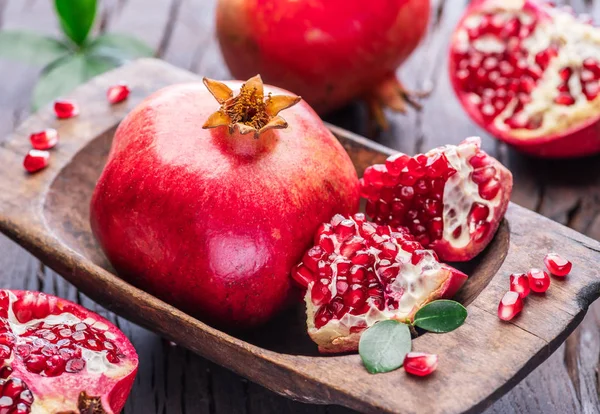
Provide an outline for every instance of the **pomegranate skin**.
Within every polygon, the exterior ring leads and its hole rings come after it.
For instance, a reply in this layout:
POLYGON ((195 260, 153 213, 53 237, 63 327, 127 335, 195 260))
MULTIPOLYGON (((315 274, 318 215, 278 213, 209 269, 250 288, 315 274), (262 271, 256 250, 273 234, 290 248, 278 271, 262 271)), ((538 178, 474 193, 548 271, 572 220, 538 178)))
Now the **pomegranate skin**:
POLYGON ((260 72, 266 82, 294 91, 300 95, 319 113, 325 113, 338 108, 356 98, 371 95, 379 95, 384 102, 390 94, 397 93, 398 84, 395 78, 395 71, 410 55, 426 33, 430 12, 430 0, 375 0, 368 2, 352 0, 277 1, 273 0, 219 0, 216 15, 217 33, 222 53, 231 72, 237 79, 245 79, 260 72))
MULTIPOLYGON (((282 113, 288 124, 288 128, 266 131, 256 139, 251 135, 230 134, 225 126, 204 131, 203 124, 219 106, 203 84, 179 84, 165 88, 146 99, 126 117, 117 130, 106 166, 99 180, 91 201, 91 223, 93 231, 110 261, 123 278, 185 311, 210 323, 229 328, 248 328, 265 322, 283 308, 291 294, 290 270, 306 249, 319 225, 336 213, 348 214, 357 210, 359 197, 358 180, 352 162, 340 144, 306 103, 302 102, 282 113)), ((265 92, 290 95, 286 91, 265 85, 265 92)), ((237 92, 242 82, 224 82, 237 92)))

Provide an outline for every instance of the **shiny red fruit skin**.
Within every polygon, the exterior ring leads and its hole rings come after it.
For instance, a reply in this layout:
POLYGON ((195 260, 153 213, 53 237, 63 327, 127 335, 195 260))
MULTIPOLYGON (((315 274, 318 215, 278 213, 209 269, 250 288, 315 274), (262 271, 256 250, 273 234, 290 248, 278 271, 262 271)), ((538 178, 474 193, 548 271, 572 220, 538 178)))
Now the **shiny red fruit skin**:
POLYGON ((237 79, 246 79, 259 72, 266 82, 293 91, 304 98, 318 113, 325 113, 349 103, 353 99, 364 95, 393 78, 397 69, 413 51, 426 32, 430 13, 430 0, 376 0, 368 2, 361 0, 322 0, 300 1, 250 0, 219 0, 216 17, 217 33, 222 53, 231 72, 237 79))
POLYGON ((55 114, 58 119, 66 119, 74 117, 79 114, 79 108, 76 102, 71 100, 59 99, 54 102, 54 108, 55 114))
POLYGON ((549 272, 554 276, 563 277, 569 274, 572 268, 572 263, 559 255, 555 253, 549 253, 544 257, 544 262, 549 272))
POLYGON ((523 299, 518 292, 510 291, 505 293, 499 304, 498 309, 498 316, 501 320, 508 321, 514 318, 518 314, 522 311, 523 307, 523 299))
POLYGON ((529 283, 531 290, 537 293, 542 293, 547 291, 551 283, 549 275, 544 271, 540 269, 534 268, 528 271, 527 275, 529 283))
POLYGON ((34 149, 39 150, 47 150, 53 148, 58 142, 58 133, 55 129, 49 128, 42 131, 30 134, 30 141, 34 149))
POLYGON ((124 83, 120 83, 110 87, 107 91, 107 99, 109 103, 114 105, 123 101, 127 99, 130 93, 129 87, 124 83))
MULTIPOLYGON (((291 288, 290 270, 301 258, 321 222, 326 222, 336 213, 348 214, 357 210, 359 197, 358 179, 351 160, 340 144, 306 103, 302 102, 281 113, 289 125, 286 129, 270 130, 256 139, 251 135, 228 134, 226 126, 203 131, 204 121, 220 107, 203 84, 176 85, 163 89, 145 100, 126 117, 117 130, 107 164, 99 180, 91 202, 91 227, 108 258, 122 277, 190 314, 224 327, 248 328, 265 322, 283 308, 288 300, 291 288)), ((265 87, 265 93, 290 93, 277 88, 265 87)), ((241 82, 227 82, 236 94, 241 82)))
POLYGON ((429 354, 417 352, 409 352, 406 356, 404 360, 403 366, 405 371, 410 374, 421 377, 428 376, 436 370, 438 362, 438 356, 434 354, 429 354))
POLYGON ((40 171, 48 166, 49 162, 50 153, 48 151, 34 150, 30 150, 24 159, 23 164, 26 171, 30 173, 34 173, 40 171))
POLYGON ((527 275, 522 273, 516 273, 510 275, 510 291, 517 292, 523 299, 529 295, 531 289, 529 285, 529 281, 527 275))
MULTIPOLYGON (((485 121, 479 110, 469 102, 467 97, 461 91, 458 79, 455 75, 457 71, 456 63, 452 57, 454 53, 450 50, 449 69, 451 82, 454 90, 463 107, 471 118, 481 127, 500 140, 506 142, 524 153, 545 158, 568 158, 586 156, 600 152, 600 117, 590 117, 586 122, 580 123, 558 134, 548 135, 542 137, 521 139, 512 135, 508 132, 500 129, 485 121)), ((485 3, 494 0, 476 0, 471 2, 457 26, 462 26, 467 18, 474 13, 485 3)), ((540 10, 540 4, 545 3, 538 0, 526 0, 528 10, 536 10, 540 15, 545 13, 540 10)))

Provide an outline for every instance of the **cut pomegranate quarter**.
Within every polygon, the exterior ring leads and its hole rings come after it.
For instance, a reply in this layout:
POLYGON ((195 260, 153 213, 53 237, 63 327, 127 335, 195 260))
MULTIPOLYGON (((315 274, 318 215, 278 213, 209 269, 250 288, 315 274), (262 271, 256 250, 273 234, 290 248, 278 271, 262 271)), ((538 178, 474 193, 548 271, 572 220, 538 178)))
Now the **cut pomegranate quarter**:
POLYGON ((531 290, 538 293, 542 293, 547 291, 550 285, 550 279, 548 275, 545 271, 535 268, 531 268, 527 274, 528 279, 531 290))
POLYGON ((24 167, 27 172, 32 173, 38 172, 48 166, 49 162, 50 153, 48 151, 34 150, 30 150, 24 159, 23 164, 24 167))
POLYGON ((79 114, 79 110, 78 106, 74 101, 68 100, 56 100, 54 103, 54 109, 56 117, 60 119, 66 119, 77 116, 79 114))
POLYGON ((328 353, 353 351, 357 350, 361 332, 381 320, 392 319, 404 322, 411 320, 418 309, 432 300, 452 297, 467 279, 465 274, 438 261, 435 252, 425 249, 403 228, 395 228, 385 225, 379 225, 366 221, 364 214, 357 214, 351 217, 335 215, 329 223, 323 224, 315 236, 315 246, 306 252, 302 261, 292 272, 292 276, 299 285, 306 289, 307 322, 309 335, 318 345, 321 352, 328 353))
POLYGON ((556 253, 549 253, 544 257, 544 262, 549 272, 555 276, 562 277, 567 276, 570 272, 573 264, 556 253))
POLYGON ((528 153, 546 157, 567 157, 589 155, 600 151, 600 142, 597 131, 600 117, 600 30, 571 13, 539 0, 481 0, 472 2, 452 37, 449 67, 453 87, 461 103, 473 120, 496 137, 528 153))
POLYGON ((430 354, 415 352, 409 352, 405 357, 403 366, 406 372, 410 374, 423 377, 429 375, 435 371, 437 367, 438 361, 438 356, 434 354, 430 354))
POLYGON ((121 102, 128 98, 130 91, 129 87, 124 83, 120 83, 110 87, 107 91, 107 98, 110 104, 116 104, 121 102))
POLYGON ((529 295, 530 291, 529 281, 527 275, 522 273, 516 273, 510 275, 510 291, 517 292, 523 299, 529 295))
POLYGON ((379 164, 367 168, 361 181, 361 195, 367 199, 366 212, 376 223, 394 226, 405 226, 423 246, 433 249, 444 261, 463 261, 470 260, 482 251, 492 239, 507 209, 513 182, 511 173, 500 163, 480 149, 480 138, 467 139, 457 146, 447 145, 413 157, 400 153, 389 157, 385 165, 379 164))
POLYGON ((49 128, 42 131, 34 133, 30 135, 30 141, 33 148, 37 150, 47 150, 53 148, 58 142, 58 133, 55 129, 49 128))
POLYGON ((0 370, 0 413, 118 413, 122 410, 133 383, 137 371, 138 357, 130 342, 118 329, 107 320, 76 304, 56 297, 37 292, 0 290, 0 359, 2 366, 0 370))
POLYGON ((513 291, 509 291, 504 294, 501 300, 498 307, 498 316, 501 320, 508 321, 514 318, 518 314, 522 311, 523 307, 523 300, 519 293, 513 291))

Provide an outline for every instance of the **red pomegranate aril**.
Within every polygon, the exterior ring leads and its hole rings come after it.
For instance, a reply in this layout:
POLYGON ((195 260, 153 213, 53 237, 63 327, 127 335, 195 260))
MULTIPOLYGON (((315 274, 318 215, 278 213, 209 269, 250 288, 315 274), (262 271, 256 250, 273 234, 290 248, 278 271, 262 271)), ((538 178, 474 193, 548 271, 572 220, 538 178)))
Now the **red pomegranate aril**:
POLYGON ((510 275, 510 291, 516 292, 523 298, 527 297, 530 292, 530 287, 528 278, 526 274, 520 273, 515 273, 510 275))
POLYGON ((0 379, 6 379, 11 375, 13 371, 11 367, 8 365, 4 365, 0 370, 0 379))
POLYGON ((570 273, 572 267, 572 263, 562 257, 558 254, 553 252, 547 254, 544 258, 544 262, 548 270, 552 275, 560 277, 564 277, 570 273))
POLYGON ((429 354, 417 352, 409 352, 405 357, 403 364, 404 369, 407 373, 418 376, 423 377, 429 375, 435 371, 437 367, 438 363, 438 356, 434 354, 429 354))
POLYGON ((55 129, 49 128, 42 131, 30 134, 30 141, 33 148, 37 150, 47 150, 53 148, 57 144, 58 140, 58 133, 55 129))
POLYGON ((550 285, 550 278, 548 274, 544 271, 537 268, 533 268, 528 271, 527 275, 529 283, 530 289, 537 293, 542 293, 547 291, 550 285))
POLYGON ((59 99, 54 102, 54 109, 56 117, 60 119, 66 119, 74 117, 79 115, 79 109, 77 103, 71 100, 59 99))
POLYGON ((501 189, 501 183, 497 179, 493 178, 488 181, 482 185, 481 185, 479 189, 479 193, 482 198, 486 200, 493 200, 497 195, 501 189))
POLYGON ((598 77, 600 77, 600 63, 596 60, 593 58, 586 58, 582 63, 583 67, 593 73, 598 77))
POLYGON ((128 98, 130 91, 129 87, 124 83, 120 83, 110 87, 107 91, 107 98, 110 104, 116 104, 121 102, 128 98))
POLYGON ((26 171, 30 173, 34 173, 39 171, 45 168, 49 165, 49 160, 50 154, 48 151, 36 150, 34 149, 29 151, 24 160, 23 165, 26 171))
POLYGON ((514 318, 518 314, 522 311, 523 307, 523 300, 520 294, 516 292, 512 291, 507 291, 504 295, 501 300, 498 307, 498 316, 501 320, 508 321, 514 318))
POLYGON ((575 102, 575 100, 571 94, 567 93, 560 93, 554 100, 554 102, 560 105, 573 105, 575 102))

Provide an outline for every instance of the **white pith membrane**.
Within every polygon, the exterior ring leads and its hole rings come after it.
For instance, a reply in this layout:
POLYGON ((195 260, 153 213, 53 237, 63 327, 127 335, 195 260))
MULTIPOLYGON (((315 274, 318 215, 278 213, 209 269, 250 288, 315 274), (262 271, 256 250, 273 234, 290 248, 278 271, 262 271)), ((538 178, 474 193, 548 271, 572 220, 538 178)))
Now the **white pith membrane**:
MULTIPOLYGON (((387 259, 394 263, 400 263, 400 270, 396 279, 388 286, 391 291, 388 296, 394 295, 398 302, 398 308, 393 310, 386 308, 380 310, 373 304, 373 300, 370 296, 366 301, 369 305, 369 311, 360 315, 353 315, 348 312, 339 319, 333 318, 320 328, 316 328, 314 321, 315 315, 322 306, 326 306, 329 304, 315 305, 311 299, 311 290, 315 282, 309 284, 305 297, 307 309, 307 321, 308 331, 313 340, 321 345, 326 344, 336 345, 338 341, 351 336, 351 327, 367 328, 380 321, 390 319, 404 321, 411 318, 417 310, 427 302, 431 294, 440 288, 450 275, 450 270, 436 260, 433 251, 426 250, 421 260, 414 266, 411 261, 412 253, 405 251, 398 245, 399 250, 394 259, 387 259)), ((333 275, 329 286, 332 298, 336 296, 337 268, 337 262, 348 259, 340 254, 332 264, 333 275)), ((380 250, 370 245, 369 250, 375 258, 374 273, 382 284, 377 271, 380 260, 378 256, 380 250)), ((341 244, 336 237, 332 236, 335 252, 339 252, 341 244)), ((391 238, 387 235, 380 235, 386 241, 391 238)))
MULTIPOLYGON (((532 33, 522 40, 522 46, 528 53, 526 57, 527 66, 535 65, 535 55, 554 45, 558 46, 558 54, 550 59, 549 65, 530 93, 531 102, 526 103, 516 118, 524 123, 528 120, 541 120, 541 124, 535 128, 512 128, 504 122, 511 117, 518 102, 517 97, 513 98, 493 120, 494 127, 500 131, 509 132, 514 138, 533 138, 551 135, 584 123, 592 116, 596 116, 600 108, 600 94, 589 101, 583 93, 580 77, 591 76, 592 72, 582 68, 583 59, 592 58, 600 63, 600 29, 582 21, 567 11, 552 7, 539 1, 521 0, 490 0, 477 6, 477 13, 466 18, 463 25, 456 33, 454 51, 465 52, 471 47, 484 54, 504 52, 506 44, 493 35, 487 34, 473 41, 469 41, 468 28, 478 28, 486 13, 494 13, 494 18, 503 23, 515 17, 525 24, 537 23, 532 33), (558 104, 554 101, 561 93, 558 89, 563 82, 559 74, 562 68, 573 68, 573 73, 568 82, 570 94, 576 100, 572 105, 558 104), (527 7, 536 7, 537 16, 531 11, 527 7)), ((470 102, 477 107, 481 102, 481 97, 474 93, 468 93, 470 102)), ((587 85, 591 88, 600 88, 600 81, 595 80, 587 85)))
POLYGON ((499 191, 493 200, 485 200, 480 195, 478 185, 471 179, 471 175, 474 170, 473 166, 469 163, 470 158, 478 152, 480 147, 480 138, 470 138, 457 146, 449 145, 431 150, 427 155, 443 152, 456 173, 449 177, 444 186, 443 205, 443 237, 452 247, 459 248, 467 246, 471 240, 471 233, 475 230, 476 222, 468 219, 473 203, 479 203, 488 207, 489 212, 484 221, 491 221, 502 201, 503 191, 499 191), (459 236, 455 238, 454 233, 458 228, 462 229, 459 236), (452 209, 454 213, 450 214, 452 209))
MULTIPOLYGON (((91 327, 102 332, 107 339, 112 340, 117 339, 115 335, 108 331, 109 327, 103 322, 90 317, 82 320, 70 312, 64 312, 56 315, 51 314, 42 319, 33 319, 25 323, 19 321, 14 312, 13 305, 19 299, 12 291, 5 290, 9 299, 9 306, 7 310, 7 319, 9 330, 16 336, 12 351, 11 356, 0 365, 13 367, 13 372, 9 378, 18 378, 23 380, 34 395, 34 401, 30 408, 32 414, 44 414, 67 410, 67 405, 71 405, 73 410, 77 409, 77 397, 81 391, 88 391, 93 397, 94 387, 85 378, 95 377, 112 378, 121 378, 132 371, 132 367, 128 360, 123 359, 117 364, 109 362, 106 357, 107 350, 96 351, 80 346, 74 345, 81 349, 81 357, 86 363, 84 369, 77 373, 70 373, 66 371, 57 376, 45 376, 27 370, 25 364, 16 353, 17 346, 25 344, 31 344, 35 341, 42 341, 46 344, 52 343, 38 337, 20 336, 26 333, 29 328, 42 324, 49 329, 57 325, 66 325, 72 327, 80 323, 84 323, 91 327), (63 391, 55 388, 64 386, 63 391), (36 381, 31 381, 31 377, 36 377, 36 381), (73 394, 68 396, 69 391, 73 394)), ((3 396, 1 402, 8 405, 12 403, 10 397, 3 396)))

